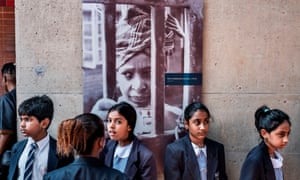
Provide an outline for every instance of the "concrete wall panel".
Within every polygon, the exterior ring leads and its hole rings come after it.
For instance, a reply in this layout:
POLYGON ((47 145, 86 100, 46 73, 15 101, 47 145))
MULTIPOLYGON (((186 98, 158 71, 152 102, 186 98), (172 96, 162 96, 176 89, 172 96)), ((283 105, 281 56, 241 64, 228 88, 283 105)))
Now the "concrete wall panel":
MULTIPOLYGON (((67 118, 73 117, 83 111, 82 82, 82 30, 81 25, 82 21, 81 8, 81 0, 75 0, 62 1, 54 0, 46 0, 42 1, 34 0, 28 1, 20 0, 15 2, 16 44, 17 74, 17 100, 19 105, 25 99, 37 95, 46 94, 52 98, 55 106, 54 118, 49 131, 52 136, 56 137, 57 132, 57 127, 60 121, 67 118)), ((20 134, 19 139, 23 138, 20 134)))
POLYGON ((266 104, 273 108, 280 108, 289 114, 292 121, 292 131, 289 144, 282 152, 285 158, 285 179, 295 180, 299 173, 294 169, 300 165, 300 155, 298 138, 300 134, 296 131, 299 127, 300 103, 299 93, 300 89, 300 23, 298 19, 300 15, 300 1, 289 0, 285 1, 262 1, 258 0, 250 1, 238 1, 234 0, 224 1, 211 0, 204 3, 204 28, 203 89, 203 100, 211 110, 215 120, 211 123, 210 136, 224 143, 226 152, 227 164, 227 169, 230 179, 238 179, 241 166, 246 155, 260 140, 254 125, 254 112, 259 106, 266 104))

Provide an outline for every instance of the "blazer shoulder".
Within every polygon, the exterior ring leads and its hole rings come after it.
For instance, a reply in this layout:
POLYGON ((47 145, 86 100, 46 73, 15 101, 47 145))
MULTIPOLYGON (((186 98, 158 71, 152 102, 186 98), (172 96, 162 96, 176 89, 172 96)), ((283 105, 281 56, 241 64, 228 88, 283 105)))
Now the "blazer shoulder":
POLYGON ((265 156, 267 156, 269 155, 265 153, 261 146, 257 146, 253 148, 252 148, 249 153, 248 152, 246 159, 247 157, 248 161, 260 163, 262 159, 264 159, 265 156))
POLYGON ((172 151, 177 151, 175 152, 183 151, 185 152, 190 145, 191 149, 192 147, 191 143, 188 137, 186 136, 185 136, 181 138, 177 140, 176 140, 173 142, 168 144, 167 146, 167 150, 172 151))
POLYGON ((13 151, 15 151, 23 147, 25 147, 26 144, 28 140, 26 139, 23 140, 18 142, 17 142, 13 145, 12 150, 13 151))
POLYGON ((215 140, 214 140, 207 138, 206 137, 205 142, 206 144, 220 147, 224 148, 224 145, 221 143, 215 140))
POLYGON ((151 150, 144 144, 140 141, 139 140, 135 140, 137 141, 134 141, 133 147, 134 145, 138 150, 139 151, 145 152, 151 154, 153 154, 151 150))

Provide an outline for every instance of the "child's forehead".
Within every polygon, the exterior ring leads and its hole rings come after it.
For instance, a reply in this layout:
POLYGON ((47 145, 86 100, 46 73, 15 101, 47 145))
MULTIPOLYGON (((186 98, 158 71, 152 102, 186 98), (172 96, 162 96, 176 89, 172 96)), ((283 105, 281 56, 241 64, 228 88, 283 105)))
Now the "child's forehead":
POLYGON ((290 132, 291 130, 291 126, 288 121, 285 121, 281 123, 277 128, 273 130, 275 133, 278 132, 290 132))
POLYGON ((20 119, 24 119, 27 118, 25 119, 32 118, 37 118, 35 116, 26 114, 19 114, 20 119))
POLYGON ((29 117, 29 115, 27 114, 19 114, 19 117, 29 117))

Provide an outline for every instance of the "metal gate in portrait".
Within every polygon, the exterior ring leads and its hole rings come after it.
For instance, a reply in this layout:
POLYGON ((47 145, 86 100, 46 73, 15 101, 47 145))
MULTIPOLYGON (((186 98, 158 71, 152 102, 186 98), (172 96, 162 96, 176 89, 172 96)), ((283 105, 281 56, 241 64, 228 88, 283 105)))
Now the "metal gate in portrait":
POLYGON ((180 136, 183 131, 182 115, 184 107, 191 102, 201 100, 202 80, 202 41, 203 17, 202 12, 203 4, 202 0, 187 1, 181 0, 157 0, 153 1, 147 0, 116 0, 112 1, 102 0, 83 0, 83 63, 84 111, 98 114, 102 119, 106 119, 106 112, 110 106, 119 101, 126 101, 132 104, 136 108, 138 115, 135 133, 156 156, 159 173, 162 174, 165 146, 180 136))

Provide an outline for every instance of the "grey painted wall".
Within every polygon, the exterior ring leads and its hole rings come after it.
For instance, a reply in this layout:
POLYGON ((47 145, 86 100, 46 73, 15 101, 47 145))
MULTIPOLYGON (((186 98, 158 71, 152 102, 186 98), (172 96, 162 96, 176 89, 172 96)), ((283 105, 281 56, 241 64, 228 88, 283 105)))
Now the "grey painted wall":
MULTIPOLYGON (((275 0, 228 0, 224 1, 216 0, 204 0, 204 39, 203 44, 204 48, 203 69, 203 101, 210 109, 214 119, 211 125, 209 136, 224 143, 226 152, 226 162, 229 179, 238 180, 240 167, 248 151, 259 142, 259 137, 254 127, 254 113, 257 107, 263 104, 267 104, 272 108, 279 108, 287 112, 292 120, 292 132, 288 147, 282 151, 285 159, 285 178, 289 180, 296 180, 300 175, 298 168, 300 164, 299 136, 300 98, 300 60, 300 1, 290 0, 281 1, 275 0)), ((52 136, 56 136, 56 129, 59 122, 64 119, 83 112, 82 82, 81 19, 81 0, 42 0, 19 0, 14 2, 16 7, 16 47, 18 104, 26 98, 39 94, 48 94, 55 102, 55 114, 53 124, 49 130, 52 136)))

